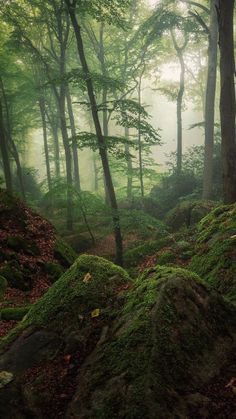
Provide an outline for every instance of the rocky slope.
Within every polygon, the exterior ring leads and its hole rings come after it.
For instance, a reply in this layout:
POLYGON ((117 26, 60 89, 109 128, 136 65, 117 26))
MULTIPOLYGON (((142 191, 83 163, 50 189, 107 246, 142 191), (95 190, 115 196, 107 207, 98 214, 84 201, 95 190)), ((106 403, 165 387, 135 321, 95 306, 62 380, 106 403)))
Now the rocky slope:
MULTIPOLYGON (((21 322, 0 342, 0 393, 1 399, 0 416, 7 419, 18 418, 80 419, 101 418, 136 419, 140 418, 180 419, 217 418, 234 419, 236 410, 236 361, 235 357, 236 341, 236 316, 234 278, 235 261, 232 257, 234 249, 235 205, 216 209, 203 219, 198 228, 196 249, 192 240, 192 250, 195 254, 187 268, 157 265, 144 270, 136 279, 131 279, 125 270, 98 256, 82 255, 72 265, 31 308, 21 322)), ((178 253, 189 251, 186 243, 178 241, 178 253)))

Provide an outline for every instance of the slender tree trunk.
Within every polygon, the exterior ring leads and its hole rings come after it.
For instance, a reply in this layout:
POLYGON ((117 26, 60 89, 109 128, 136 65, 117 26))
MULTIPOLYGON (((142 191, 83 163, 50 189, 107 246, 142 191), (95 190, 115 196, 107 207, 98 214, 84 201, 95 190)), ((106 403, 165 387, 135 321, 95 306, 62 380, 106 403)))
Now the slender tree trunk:
POLYGON ((93 160, 94 176, 94 190, 97 194, 98 190, 98 169, 96 160, 96 156, 94 152, 93 154, 93 160))
MULTIPOLYGON (((58 120, 52 122, 53 125, 51 126, 53 138, 54 151, 54 155, 55 173, 57 178, 59 178, 61 174, 60 161, 60 147, 59 143, 58 126, 58 120)), ((55 118, 57 119, 57 117, 55 118)))
POLYGON ((46 168, 47 179, 48 187, 49 192, 51 189, 51 180, 50 163, 49 159, 48 140, 47 131, 46 118, 45 105, 45 101, 43 97, 40 97, 39 100, 39 106, 41 115, 43 132, 44 149, 46 168))
POLYGON ((182 134, 182 112, 183 98, 185 86, 185 67, 184 63, 183 56, 180 52, 178 55, 180 64, 181 66, 180 81, 179 90, 177 98, 177 174, 180 174, 182 170, 182 141, 183 143, 182 134))
POLYGON ((20 190, 23 199, 25 199, 25 191, 23 179, 22 170, 18 151, 14 141, 12 137, 11 131, 11 127, 9 110, 7 98, 2 78, 0 76, 0 81, 3 98, 6 115, 6 117, 7 133, 11 152, 16 164, 17 174, 19 182, 20 190))
POLYGON ((58 133, 59 125, 58 109, 57 107, 55 112, 49 104, 47 109, 46 107, 46 113, 48 121, 50 125, 51 132, 53 140, 53 149, 54 159, 53 157, 54 162, 55 174, 58 179, 60 176, 60 152, 59 137, 58 133))
POLYGON ((65 107, 65 87, 62 82, 60 90, 59 106, 60 112, 60 126, 62 135, 63 143, 65 154, 66 169, 67 187, 67 227, 69 231, 73 230, 73 203, 72 190, 73 186, 72 169, 72 164, 71 151, 69 143, 66 120, 65 107))
POLYGON ((118 209, 115 192, 111 175, 109 165, 106 146, 103 135, 99 119, 98 114, 96 99, 94 93, 93 85, 91 77, 87 63, 84 51, 83 42, 81 35, 81 29, 78 23, 75 12, 75 7, 71 5, 70 0, 65 0, 67 5, 71 20, 75 33, 77 44, 78 51, 86 82, 88 94, 91 106, 92 113, 94 124, 98 142, 99 151, 101 158, 104 174, 106 181, 107 189, 109 194, 109 198, 112 211, 114 233, 115 237, 116 249, 116 262, 121 265, 123 264, 123 248, 122 239, 118 209))
POLYGON ((218 0, 211 0, 210 22, 209 33, 208 59, 207 82, 206 86, 205 109, 205 141, 204 162, 203 185, 203 199, 211 199, 212 195, 213 167, 214 132, 215 101, 216 84, 217 70, 217 54, 218 32, 218 27, 217 12, 218 0))
POLYGON ((220 106, 221 127, 222 141, 222 155, 223 177, 223 191, 224 203, 234 203, 236 200, 236 154, 235 131, 235 93, 234 78, 235 72, 234 49, 233 17, 234 15, 234 0, 220 0, 219 5, 219 36, 220 58, 221 89, 220 106))
POLYGON ((75 139, 76 135, 76 130, 72 102, 68 85, 66 88, 66 96, 68 113, 70 122, 70 126, 72 138, 72 150, 74 169, 74 179, 75 185, 79 193, 81 191, 80 178, 79 168, 78 151, 75 139))
POLYGON ((2 102, 0 98, 0 148, 2 156, 3 165, 5 180, 6 185, 6 189, 11 193, 12 193, 12 180, 10 166, 9 156, 7 143, 6 138, 5 123, 4 125, 3 113, 2 102))
MULTIPOLYGON (((142 200, 144 197, 144 191, 143 172, 143 168, 142 149, 142 143, 140 126, 141 122, 141 114, 139 111, 138 123, 139 121, 138 136, 138 148, 139 164, 139 168, 140 186, 142 200)), ((138 101, 140 107, 141 105, 141 90, 142 78, 142 74, 140 77, 138 88, 138 101)))
MULTIPOLYGON (((132 160, 130 156, 130 149, 129 144, 125 144, 125 150, 127 162, 127 197, 128 201, 131 201, 132 199, 132 160)), ((128 141, 129 137, 129 128, 127 127, 125 127, 125 137, 128 141)))
POLYGON ((180 78, 179 89, 177 99, 177 163, 176 167, 178 176, 181 173, 182 169, 182 150, 183 146, 182 145, 183 140, 182 139, 182 112, 183 98, 185 87, 185 65, 183 55, 183 53, 186 47, 188 42, 188 39, 185 34, 185 39, 183 45, 180 47, 177 43, 174 32, 175 31, 171 30, 171 33, 173 44, 177 53, 177 54, 179 61, 181 70, 180 73, 180 78))

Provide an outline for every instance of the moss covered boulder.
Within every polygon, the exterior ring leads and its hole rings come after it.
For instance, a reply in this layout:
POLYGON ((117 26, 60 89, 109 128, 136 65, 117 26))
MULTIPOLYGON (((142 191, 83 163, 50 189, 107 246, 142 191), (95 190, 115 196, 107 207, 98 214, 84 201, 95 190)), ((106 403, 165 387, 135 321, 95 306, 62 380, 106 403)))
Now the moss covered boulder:
POLYGON ((199 223, 196 239, 196 246, 195 250, 196 254, 193 258, 189 268, 197 273, 212 286, 229 299, 236 302, 236 204, 232 205, 220 206, 214 210, 199 223))
POLYGON ((14 381, 2 390, 1 396, 4 403, 0 403, 0 416, 5 418, 24 417, 24 412, 37 417, 52 417, 62 400, 59 393, 58 400, 53 391, 49 392, 41 388, 42 382, 46 381, 46 387, 51 373, 55 373, 57 381, 61 379, 61 388, 71 385, 72 377, 75 377, 78 360, 81 363, 86 353, 87 357, 96 345, 103 340, 109 325, 116 316, 119 309, 123 303, 123 292, 130 284, 129 276, 123 269, 101 258, 82 254, 74 264, 49 290, 30 310, 23 320, 1 343, 0 369, 14 374, 14 381), (68 375, 60 377, 61 370, 65 364, 68 371, 68 375), (51 410, 49 414, 45 406, 48 402, 51 410), (69 355, 71 363, 65 361, 65 357, 69 355), (55 361, 58 371, 53 367, 55 361), (67 377, 70 382, 66 383, 67 377), (50 367, 50 372, 46 369, 50 367), (32 367, 34 372, 32 377, 32 367))
POLYGON ((0 416, 9 419, 13 417, 32 417, 53 419, 61 416, 72 419, 111 418, 144 419, 155 418, 166 419, 191 417, 192 406, 196 410, 196 403, 201 403, 204 398, 198 390, 217 375, 236 345, 236 308, 202 282, 197 275, 186 270, 159 266, 148 270, 133 283, 123 269, 101 258, 82 254, 73 265, 30 310, 24 319, 2 344, 2 355, 0 359, 0 369, 14 375, 14 380, 1 390, 0 416), (50 383, 50 392, 46 389, 50 383))
MULTIPOLYGON (((214 377, 226 360, 236 341, 236 330, 235 309, 227 305, 220 296, 211 292, 196 275, 181 269, 158 267, 147 272, 137 280, 127 299, 106 340, 96 348, 83 365, 77 377, 79 385, 67 413, 67 418, 125 418, 129 419, 146 418, 186 418, 190 412, 192 400, 200 387, 214 377)), ((201 395, 197 398, 201 401, 201 395)))
POLYGON ((168 212, 165 221, 168 227, 174 232, 179 230, 182 228, 188 228, 195 225, 204 217, 215 207, 215 203, 210 201, 184 201, 168 212))

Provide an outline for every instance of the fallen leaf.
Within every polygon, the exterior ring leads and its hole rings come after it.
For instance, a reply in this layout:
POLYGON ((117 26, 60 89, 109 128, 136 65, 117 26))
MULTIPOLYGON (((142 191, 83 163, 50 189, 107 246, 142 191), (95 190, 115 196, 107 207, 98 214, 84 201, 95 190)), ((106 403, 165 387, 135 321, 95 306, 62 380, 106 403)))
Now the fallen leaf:
POLYGON ((234 384, 236 380, 234 377, 232 378, 231 379, 225 387, 226 388, 233 387, 233 383, 234 384))
POLYGON ((91 281, 92 277, 92 276, 89 272, 84 276, 83 281, 85 283, 87 283, 91 281))
POLYGON ((3 371, 1 372, 0 373, 0 389, 2 388, 12 381, 13 381, 14 377, 12 373, 11 372, 3 371))
POLYGON ((67 363, 69 363, 71 359, 71 355, 69 354, 67 355, 65 355, 64 358, 65 363, 69 364, 67 363))
POLYGON ((91 312, 91 316, 92 318, 99 317, 100 313, 100 309, 96 309, 91 312))

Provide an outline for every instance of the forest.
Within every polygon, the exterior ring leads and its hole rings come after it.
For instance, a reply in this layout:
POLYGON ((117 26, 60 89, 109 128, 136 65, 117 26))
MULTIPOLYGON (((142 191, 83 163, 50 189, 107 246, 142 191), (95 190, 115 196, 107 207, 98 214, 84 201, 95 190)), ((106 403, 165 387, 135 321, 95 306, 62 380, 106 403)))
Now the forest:
POLYGON ((236 419, 236 201, 235 0, 0 0, 0 418, 8 419, 236 419))

